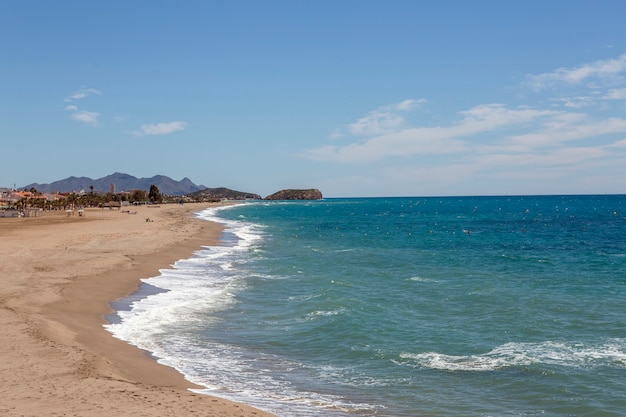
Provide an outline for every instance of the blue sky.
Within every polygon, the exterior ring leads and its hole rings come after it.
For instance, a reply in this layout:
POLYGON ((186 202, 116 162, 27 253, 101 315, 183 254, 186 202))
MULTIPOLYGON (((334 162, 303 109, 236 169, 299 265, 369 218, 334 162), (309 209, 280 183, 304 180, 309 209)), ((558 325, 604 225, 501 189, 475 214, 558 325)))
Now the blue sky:
POLYGON ((326 197, 626 193, 626 5, 625 1, 369 1, 365 0, 303 1, 54 1, 3 0, 0 4, 0 131, 3 146, 0 167, 0 186, 46 183, 72 176, 99 178, 118 171, 145 178, 160 174, 212 187, 223 186, 264 196, 284 188, 319 188, 326 197))

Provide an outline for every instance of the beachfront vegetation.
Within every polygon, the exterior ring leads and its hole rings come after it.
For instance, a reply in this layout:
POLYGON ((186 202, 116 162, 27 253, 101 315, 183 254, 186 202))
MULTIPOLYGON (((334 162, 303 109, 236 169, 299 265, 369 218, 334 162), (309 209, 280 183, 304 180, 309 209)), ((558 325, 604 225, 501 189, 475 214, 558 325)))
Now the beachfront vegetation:
POLYGON ((152 184, 149 191, 148 195, 148 199, 153 203, 160 203, 163 201, 163 197, 159 189, 156 185, 152 184))
POLYGON ((137 189, 121 192, 102 192, 94 191, 95 187, 90 186, 88 191, 65 193, 58 192, 50 193, 42 193, 34 187, 24 189, 20 191, 15 189, 5 189, 0 197, 0 201, 5 209, 16 209, 22 212, 33 209, 46 210, 71 210, 83 208, 117 208, 132 205, 155 204, 205 202, 217 202, 225 200, 236 200, 261 199, 261 197, 255 194, 239 192, 225 188, 206 189, 201 192, 192 193, 185 195, 173 195, 163 194, 157 185, 153 184, 149 190, 137 189))
POLYGON ((46 210, 62 210, 71 209, 79 207, 119 207, 124 203, 130 205, 147 204, 157 202, 179 201, 176 199, 165 197, 156 188, 150 196, 147 190, 133 190, 128 192, 116 193, 100 193, 91 191, 88 193, 67 193, 45 194, 41 193, 34 189, 29 190, 29 194, 11 203, 10 206, 22 211, 27 208, 36 208, 46 210))

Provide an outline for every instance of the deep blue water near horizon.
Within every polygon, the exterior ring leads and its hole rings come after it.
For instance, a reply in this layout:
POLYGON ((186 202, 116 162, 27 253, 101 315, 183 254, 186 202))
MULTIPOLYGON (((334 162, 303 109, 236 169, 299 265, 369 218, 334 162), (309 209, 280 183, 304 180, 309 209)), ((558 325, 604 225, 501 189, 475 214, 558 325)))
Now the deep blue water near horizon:
POLYGON ((197 216, 226 224, 220 246, 206 247, 157 276, 145 280, 144 288, 121 308, 108 328, 116 336, 149 351, 207 389, 202 391, 262 408, 281 416, 623 416, 626 406, 626 195, 552 196, 331 199, 311 202, 257 202, 204 211, 197 216))

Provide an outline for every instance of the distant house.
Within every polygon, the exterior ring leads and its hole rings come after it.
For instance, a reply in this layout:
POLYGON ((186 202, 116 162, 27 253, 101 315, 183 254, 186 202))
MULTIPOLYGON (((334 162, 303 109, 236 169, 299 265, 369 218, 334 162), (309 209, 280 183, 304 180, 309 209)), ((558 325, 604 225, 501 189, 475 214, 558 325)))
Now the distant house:
POLYGON ((0 201, 7 203, 13 204, 23 199, 31 199, 51 201, 56 201, 68 198, 64 195, 59 193, 47 193, 35 194, 29 191, 20 191, 9 189, 2 189, 0 201))
MULTIPOLYGON (((17 202, 26 197, 24 192, 19 192, 15 190, 11 189, 4 189, 2 193, 2 199, 3 205, 13 205, 17 202)), ((28 196, 32 193, 28 192, 28 196)))
POLYGON ((9 200, 8 199, 9 194, 11 191, 11 189, 7 188, 0 188, 0 206, 4 206, 8 204, 9 200))

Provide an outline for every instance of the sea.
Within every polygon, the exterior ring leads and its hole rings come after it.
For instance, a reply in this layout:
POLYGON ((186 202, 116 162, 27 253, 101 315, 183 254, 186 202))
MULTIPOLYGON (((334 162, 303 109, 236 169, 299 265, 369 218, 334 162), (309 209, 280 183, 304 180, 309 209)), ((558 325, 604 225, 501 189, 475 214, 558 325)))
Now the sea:
POLYGON ((626 416, 626 195, 582 195, 578 196, 548 196, 329 198, 318 201, 257 201, 205 209, 195 216, 225 225, 218 246, 204 246, 154 277, 146 277, 139 291, 127 299, 116 301, 107 328, 113 335, 150 352, 159 362, 176 368, 191 381, 204 387, 199 392, 245 403, 281 416, 626 416))

